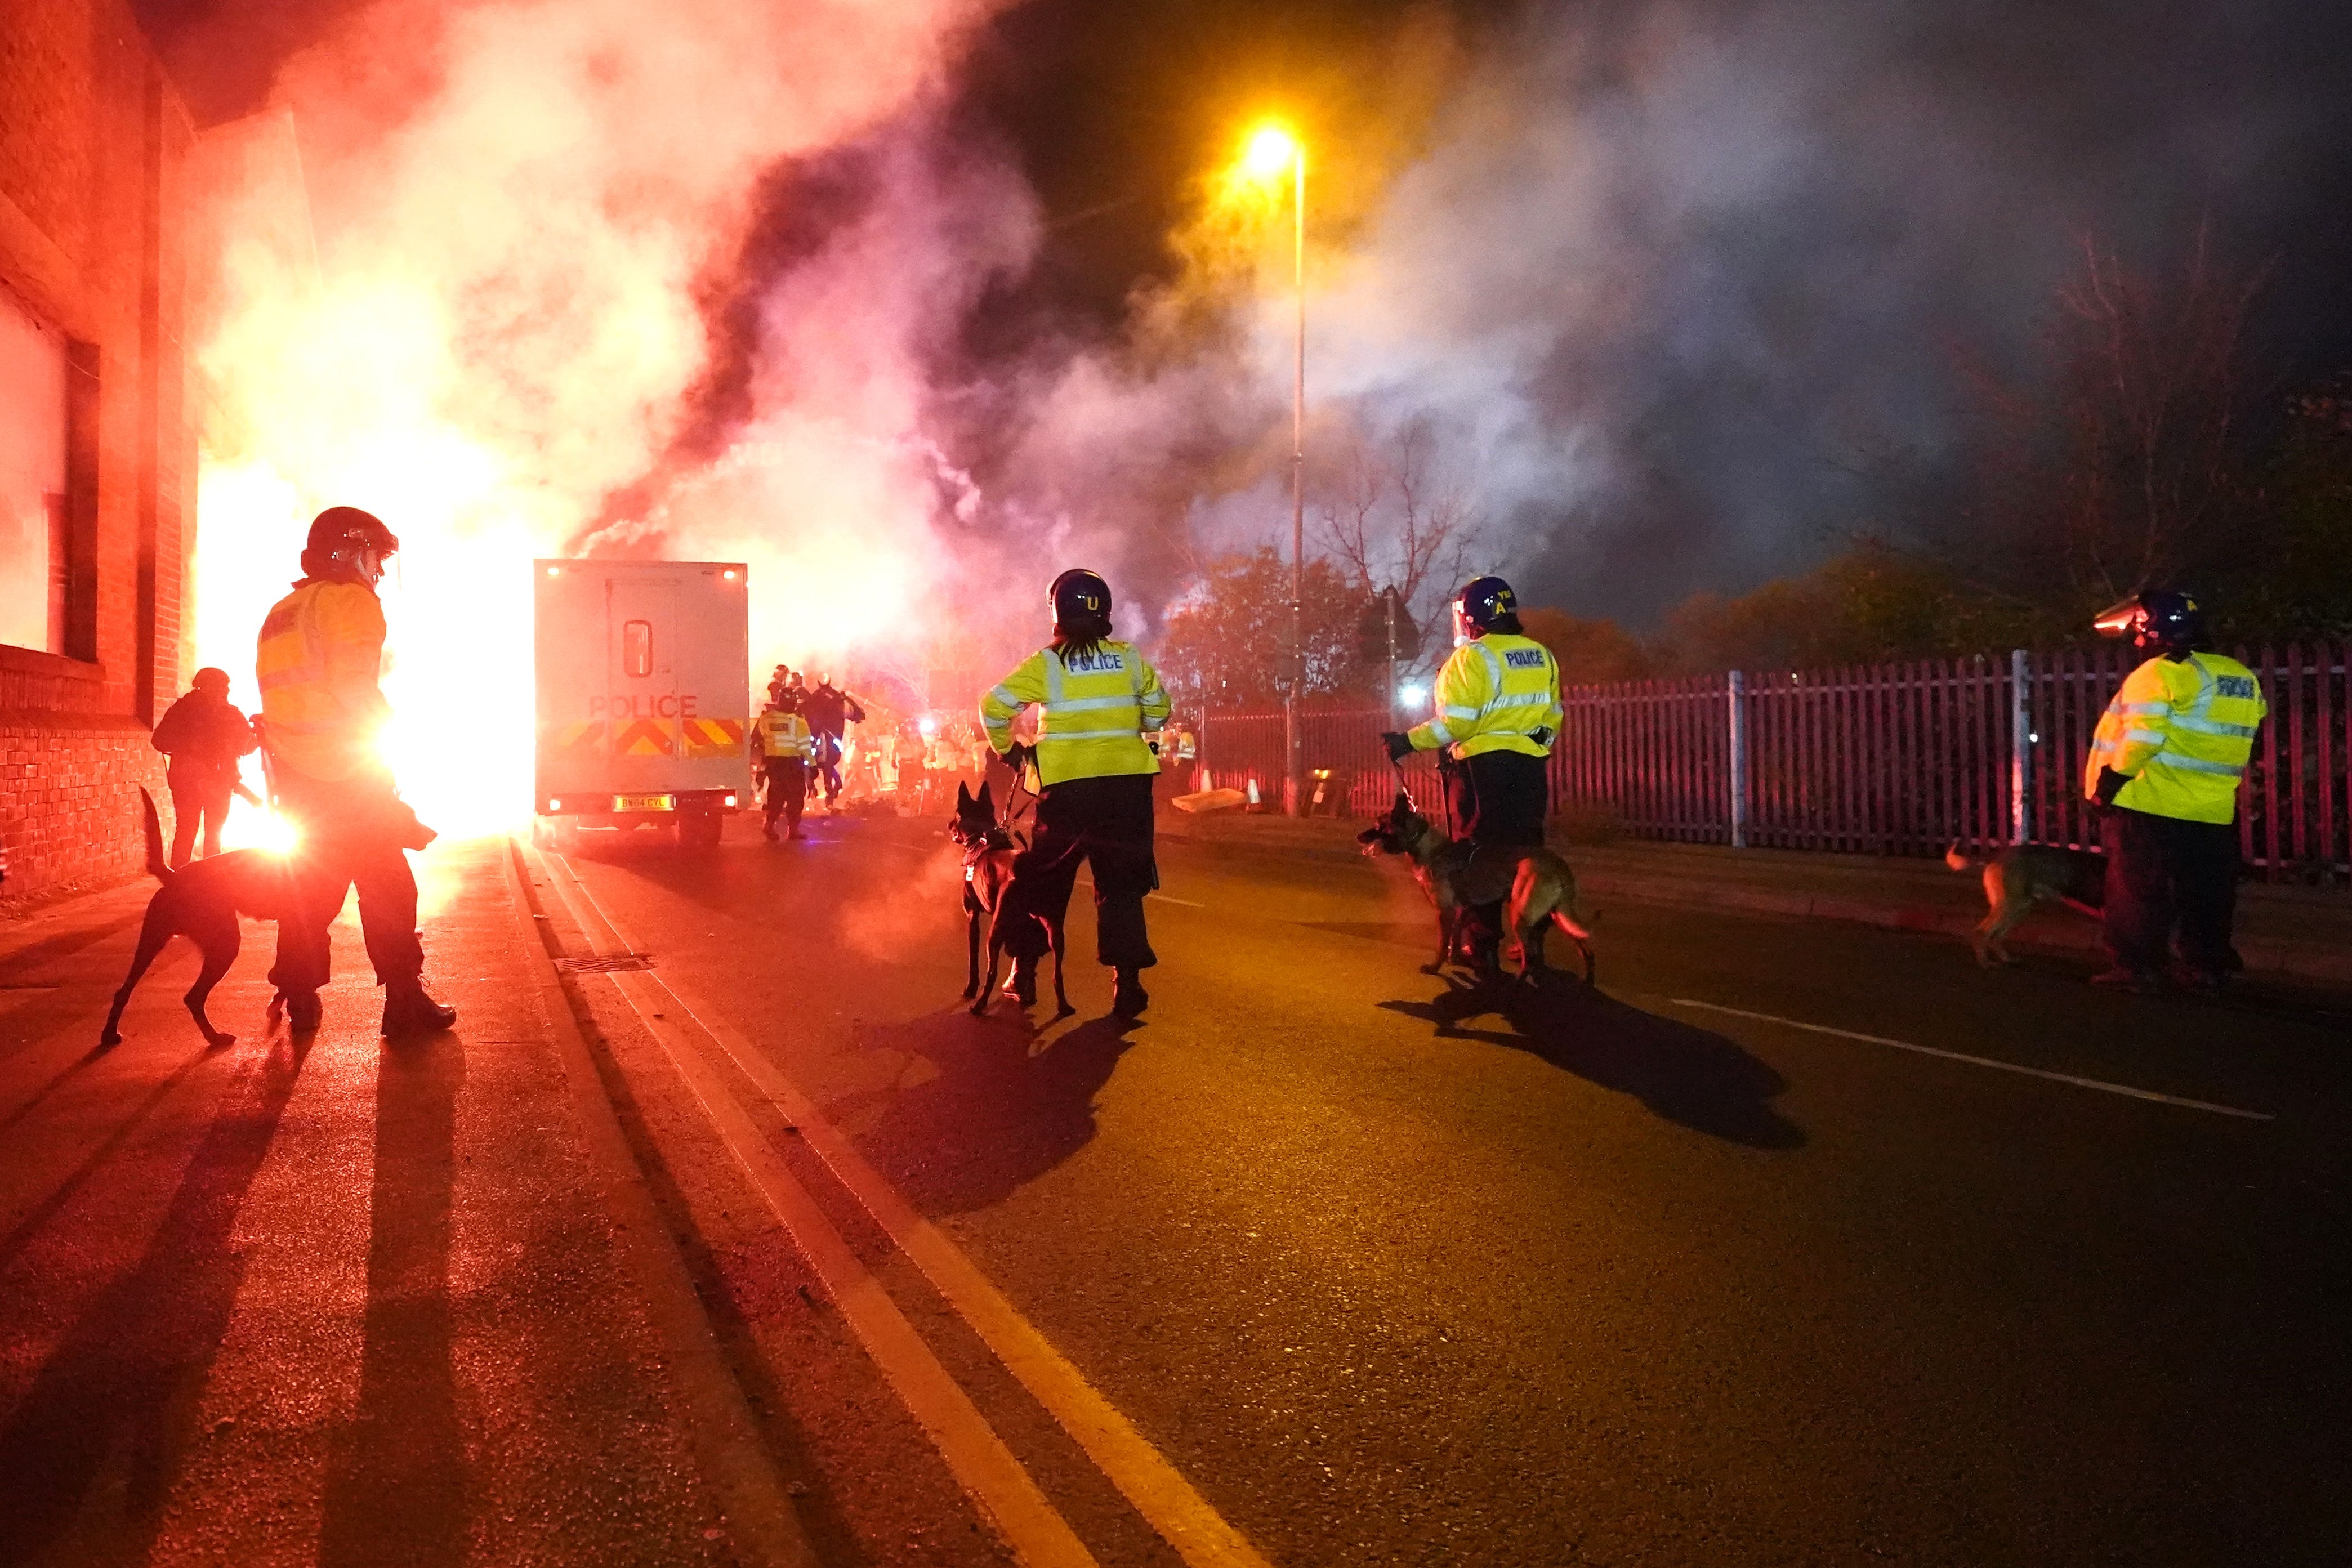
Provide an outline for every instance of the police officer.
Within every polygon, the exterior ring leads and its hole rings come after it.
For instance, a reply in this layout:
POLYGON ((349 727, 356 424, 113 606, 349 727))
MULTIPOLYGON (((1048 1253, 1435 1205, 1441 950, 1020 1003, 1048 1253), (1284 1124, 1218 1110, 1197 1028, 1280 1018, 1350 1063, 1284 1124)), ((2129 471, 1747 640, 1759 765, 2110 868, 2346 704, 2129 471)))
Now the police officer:
POLYGON ((1114 1013, 1133 1019, 1149 1005, 1139 974, 1157 962, 1148 939, 1142 900, 1157 884, 1152 796, 1159 764, 1146 735, 1157 736, 1171 707, 1155 672, 1132 644, 1111 639, 1111 593, 1103 578, 1077 568, 1057 576, 1049 591, 1055 633, 1049 644, 1028 657, 983 697, 980 716, 992 748, 1013 763, 1013 719, 1028 704, 1039 706, 1039 726, 1033 760, 1040 792, 1032 842, 1017 857, 1000 918, 1013 917, 1012 991, 1024 1007, 1034 1001, 1034 968, 1045 947, 1045 921, 1058 921, 1066 910, 1081 857, 1088 863, 1096 891, 1098 960, 1115 970, 1114 1013))
POLYGON ((2217 990, 2242 964, 2231 941, 2239 850, 2236 797, 2266 705, 2252 673, 2234 659, 2207 651, 2204 615, 2189 592, 2152 590, 2126 600, 2100 616, 2095 625, 2104 635, 2130 635, 2137 650, 2152 655, 2128 675, 2099 721, 2084 766, 2084 794, 2102 807, 2101 837, 2107 858, 2104 901, 2105 939, 2115 964, 2093 983, 2128 990, 2143 989, 2161 975, 2177 926, 2179 955, 2192 987, 2217 990))
POLYGON ((151 744, 169 758, 167 779, 176 822, 167 863, 175 870, 184 866, 198 842, 200 822, 202 853, 207 858, 220 853, 220 838, 234 793, 258 803, 238 779, 239 759, 257 749, 258 742, 248 718, 228 700, 230 682, 226 671, 208 666, 194 672, 189 693, 174 702, 154 727, 151 744))
POLYGON ((269 977, 286 1000, 289 1025, 310 1030, 320 1021, 318 992, 329 977, 329 929, 349 892, 356 888, 364 943, 384 996, 382 1032, 394 1039, 447 1029, 457 1015, 426 994, 421 981, 423 953, 416 927, 417 883, 403 852, 425 847, 435 836, 402 800, 377 748, 389 709, 378 684, 387 625, 375 590, 399 541, 380 519, 358 508, 336 506, 315 517, 300 560, 304 575, 266 616, 257 647, 257 676, 263 705, 261 734, 278 809, 299 833, 290 862, 298 908, 279 922, 278 956, 269 977))
POLYGON ((794 688, 780 684, 774 689, 778 695, 765 705, 750 738, 761 765, 764 784, 763 834, 770 841, 798 837, 807 792, 806 765, 814 749, 814 733, 800 711, 800 695, 794 688), (776 824, 780 814, 785 819, 786 831, 780 836, 776 824))
MULTIPOLYGON (((1433 717, 1409 731, 1382 736, 1392 762, 1415 751, 1444 748, 1451 764, 1444 770, 1449 802, 1458 834, 1476 845, 1505 850, 1542 847, 1549 808, 1548 757, 1562 717, 1558 666, 1549 649, 1523 634, 1510 585, 1497 576, 1481 576, 1464 585, 1453 605, 1456 649, 1438 673, 1433 694, 1433 717)), ((1469 908, 1465 926, 1477 967, 1495 968, 1501 915, 1499 903, 1469 908)))

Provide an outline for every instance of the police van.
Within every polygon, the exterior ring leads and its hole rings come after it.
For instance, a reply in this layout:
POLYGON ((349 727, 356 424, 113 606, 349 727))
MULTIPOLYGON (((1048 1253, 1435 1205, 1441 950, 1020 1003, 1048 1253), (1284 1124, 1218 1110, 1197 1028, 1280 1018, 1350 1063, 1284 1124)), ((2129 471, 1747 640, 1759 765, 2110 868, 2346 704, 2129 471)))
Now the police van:
POLYGON ((742 563, 541 559, 533 562, 536 711, 534 841, 569 847, 581 829, 667 829, 685 846, 716 845, 727 813, 749 806, 753 794, 745 737, 751 722, 746 568, 742 563))

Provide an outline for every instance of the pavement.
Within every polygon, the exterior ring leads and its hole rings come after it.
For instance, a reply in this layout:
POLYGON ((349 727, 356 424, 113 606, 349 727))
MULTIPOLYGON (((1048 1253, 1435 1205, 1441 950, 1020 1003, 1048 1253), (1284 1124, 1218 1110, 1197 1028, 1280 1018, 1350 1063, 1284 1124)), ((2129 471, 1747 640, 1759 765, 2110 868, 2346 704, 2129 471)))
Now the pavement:
POLYGON ((2282 956, 2228 999, 2095 993, 2074 916, 2037 916, 2015 969, 1979 971, 1948 922, 1972 925, 1973 881, 1934 867, 1632 844, 1571 851, 1598 917, 1599 983, 1482 991, 1424 971, 1432 924, 1401 866, 1356 855, 1348 824, 1210 818, 1166 824, 1145 1020, 1111 1019, 1083 898, 1071 918, 1073 1017, 966 1010, 958 859, 931 823, 818 816, 803 842, 766 845, 740 822, 707 854, 634 837, 558 856, 495 839, 421 855, 430 978, 461 1010, 453 1034, 387 1047, 347 913, 324 1030, 306 1042, 268 1023, 262 925, 212 1004, 237 1043, 208 1051, 178 1002, 194 956, 175 946, 132 1000, 120 1048, 92 1049, 148 889, 93 894, 0 926, 0 1563, 2340 1563, 2352 1556, 2347 1156, 2352 996, 2304 954, 2335 943, 2328 895, 2247 890, 2245 946, 2282 956))

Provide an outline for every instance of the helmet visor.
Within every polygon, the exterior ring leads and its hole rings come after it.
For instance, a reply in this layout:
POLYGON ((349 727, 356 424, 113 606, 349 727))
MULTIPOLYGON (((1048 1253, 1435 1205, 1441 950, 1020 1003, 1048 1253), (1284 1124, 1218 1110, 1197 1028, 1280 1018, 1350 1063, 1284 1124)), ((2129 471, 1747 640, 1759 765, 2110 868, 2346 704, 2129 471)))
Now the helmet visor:
POLYGON ((2131 633, 2146 619, 2146 611, 2140 597, 2135 594, 2121 601, 2098 615, 2094 622, 2094 628, 2100 635, 2107 637, 2121 637, 2131 633))

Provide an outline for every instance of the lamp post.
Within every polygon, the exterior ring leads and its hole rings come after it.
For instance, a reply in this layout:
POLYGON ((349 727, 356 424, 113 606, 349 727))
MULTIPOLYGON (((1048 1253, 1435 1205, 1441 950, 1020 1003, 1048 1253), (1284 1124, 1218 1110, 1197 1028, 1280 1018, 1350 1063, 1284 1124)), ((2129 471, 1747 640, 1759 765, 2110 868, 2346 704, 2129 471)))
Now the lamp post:
POLYGON ((1293 573, 1291 610, 1291 674, 1285 707, 1286 752, 1285 812, 1295 817, 1302 813, 1304 758, 1298 705, 1307 670, 1304 633, 1303 465, 1307 298, 1304 270, 1304 249, 1306 158, 1302 142, 1279 126, 1265 126, 1252 136, 1244 160, 1248 173, 1262 180, 1276 177, 1287 169, 1293 180, 1295 328, 1292 480, 1293 498, 1293 573))

